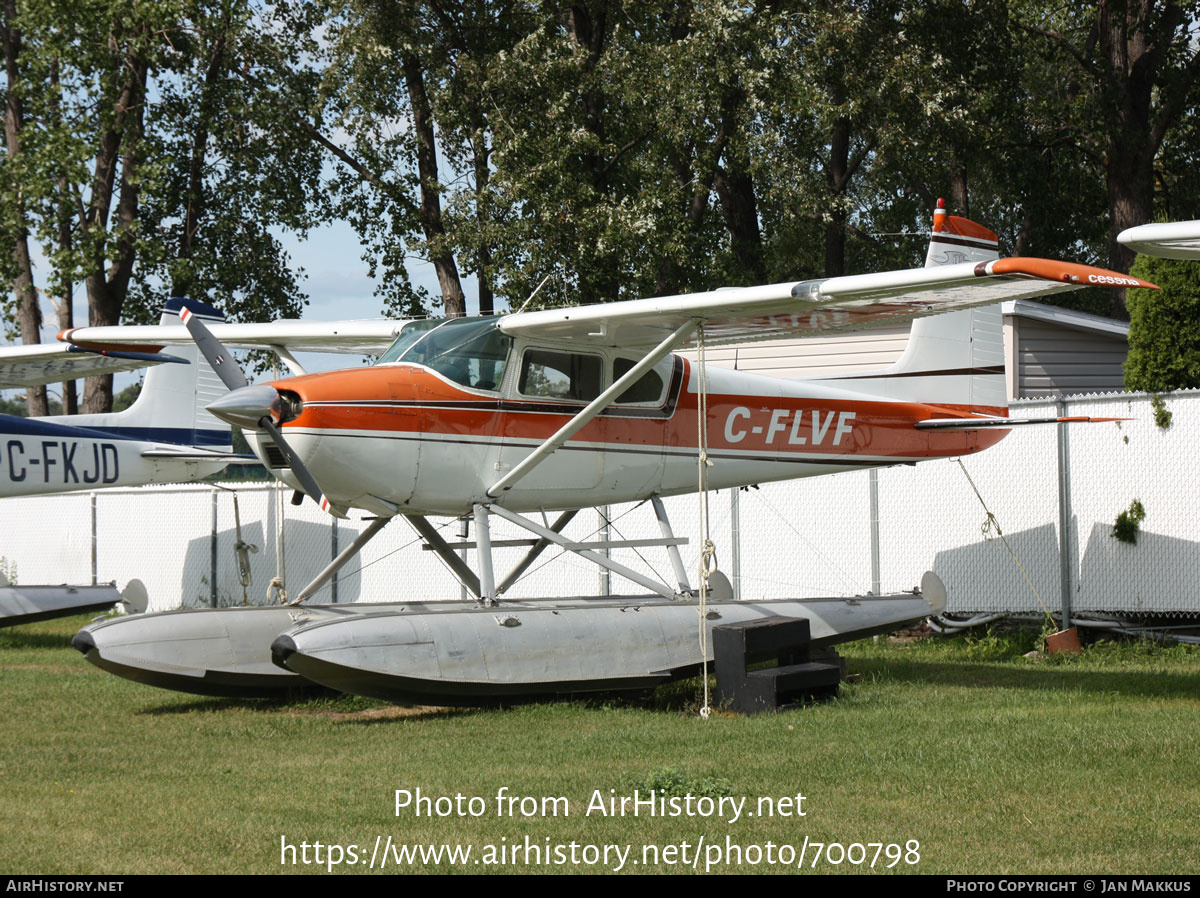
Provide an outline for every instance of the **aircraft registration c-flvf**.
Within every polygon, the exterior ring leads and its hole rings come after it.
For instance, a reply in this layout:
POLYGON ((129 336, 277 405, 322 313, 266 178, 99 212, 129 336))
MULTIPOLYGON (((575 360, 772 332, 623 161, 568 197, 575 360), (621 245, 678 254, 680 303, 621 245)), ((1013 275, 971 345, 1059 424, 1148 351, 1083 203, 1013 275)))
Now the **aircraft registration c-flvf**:
MULTIPOLYGON (((377 518, 296 600, 311 596, 394 516, 404 516, 486 609, 497 602, 548 543, 554 543, 636 582, 667 602, 693 596, 661 500, 663 496, 968 454, 995 444, 1014 425, 1069 420, 1008 418, 1000 322, 997 302, 1093 286, 1155 287, 1143 280, 1086 265, 1030 258, 998 258, 996 234, 938 207, 925 268, 478 318, 410 322, 373 366, 250 385, 202 323, 184 313, 185 325, 231 392, 207 407, 214 415, 246 429, 254 449, 275 474, 338 516, 362 508, 377 518), (860 330, 917 318, 905 354, 888 369, 832 378, 785 380, 706 365, 704 352, 730 343, 860 330), (654 505, 679 587, 665 587, 561 535, 575 509, 650 498, 654 505), (493 572, 489 522, 495 514, 525 529, 537 538, 524 559, 499 583, 493 572), (423 516, 473 514, 479 572, 471 570, 423 516), (561 510, 552 525, 524 513, 561 510)), ((443 701, 510 691, 602 689, 598 684, 651 682, 665 671, 688 670, 703 659, 673 636, 636 637, 649 654, 629 658, 631 615, 606 607, 582 615, 547 616, 526 651, 511 647, 535 627, 498 635, 486 616, 457 615, 450 631, 442 609, 369 610, 348 619, 320 620, 280 633, 273 646, 275 664, 329 686, 384 697, 432 695, 443 701), (607 645, 585 677, 577 651, 566 650, 552 662, 542 650, 525 670, 517 659, 556 638, 564 645, 607 645), (473 628, 472 645, 505 642, 491 662, 468 659, 455 646, 463 627, 473 628)), ((828 618, 824 640, 832 642, 923 616, 929 608, 861 611, 854 620, 828 618)), ((158 674, 130 673, 125 661, 99 661, 107 650, 119 654, 118 625, 82 631, 76 644, 94 661, 133 678, 154 682, 158 674)), ((135 327, 74 332, 73 339, 105 343, 172 342, 135 327)), ((664 609, 650 631, 695 632, 694 617, 664 609)), ((756 602, 756 614, 826 615, 810 607, 770 609, 756 602)), ((741 615, 748 603, 722 605, 727 615, 741 615)), ((128 633, 143 654, 148 639, 128 633)), ((176 633, 185 624, 177 615, 168 623, 176 633)), ((262 657, 246 661, 261 674, 262 657)))

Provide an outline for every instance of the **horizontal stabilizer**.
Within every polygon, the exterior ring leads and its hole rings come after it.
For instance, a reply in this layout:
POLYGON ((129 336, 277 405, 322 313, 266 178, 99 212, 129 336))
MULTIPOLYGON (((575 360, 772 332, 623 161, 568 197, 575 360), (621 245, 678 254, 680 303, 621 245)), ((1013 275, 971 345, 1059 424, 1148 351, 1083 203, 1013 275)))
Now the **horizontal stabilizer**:
POLYGON ((968 431, 992 428, 1006 428, 1025 425, 1071 423, 1097 423, 1133 420, 1129 418, 1068 416, 1064 417, 1030 418, 995 417, 934 419, 918 422, 914 427, 919 430, 960 431, 968 431))
POLYGON ((181 460, 193 459, 207 461, 223 461, 234 464, 239 463, 255 464, 259 463, 258 457, 252 454, 208 451, 197 448, 185 448, 160 447, 144 451, 140 454, 144 458, 163 458, 181 460))

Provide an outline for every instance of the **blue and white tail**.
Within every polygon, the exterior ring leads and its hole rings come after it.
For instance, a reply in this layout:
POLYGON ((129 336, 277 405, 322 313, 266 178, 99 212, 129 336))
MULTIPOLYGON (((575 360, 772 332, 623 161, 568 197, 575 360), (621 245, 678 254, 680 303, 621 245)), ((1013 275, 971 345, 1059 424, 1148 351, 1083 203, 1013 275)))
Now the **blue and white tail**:
MULTIPOLYGON (((167 363, 150 367, 145 375, 141 392, 135 402, 126 410, 114 413, 54 417, 41 420, 78 427, 102 430, 134 439, 219 450, 231 450, 232 440, 230 427, 207 412, 206 406, 227 392, 224 385, 193 343, 170 347, 169 354, 185 360, 188 364, 167 363)), ((160 325, 180 325, 179 312, 184 306, 207 322, 224 322, 225 314, 212 306, 196 300, 173 298, 164 303, 160 325)))

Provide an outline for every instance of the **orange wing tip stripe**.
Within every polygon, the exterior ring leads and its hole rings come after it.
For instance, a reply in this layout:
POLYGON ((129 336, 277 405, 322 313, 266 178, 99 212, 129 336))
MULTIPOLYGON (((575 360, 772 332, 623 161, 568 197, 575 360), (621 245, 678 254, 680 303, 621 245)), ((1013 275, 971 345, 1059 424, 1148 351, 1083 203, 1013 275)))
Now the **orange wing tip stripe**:
POLYGON ((957 216, 948 216, 946 232, 960 236, 973 238, 998 244, 998 235, 989 229, 971 220, 957 216))
POLYGON ((976 265, 975 272, 976 276, 1007 276, 1024 277, 1063 282, 1080 286, 1125 287, 1138 287, 1150 289, 1158 289, 1157 285, 1129 275, 1083 264, 1052 260, 1023 257, 1010 257, 976 265))

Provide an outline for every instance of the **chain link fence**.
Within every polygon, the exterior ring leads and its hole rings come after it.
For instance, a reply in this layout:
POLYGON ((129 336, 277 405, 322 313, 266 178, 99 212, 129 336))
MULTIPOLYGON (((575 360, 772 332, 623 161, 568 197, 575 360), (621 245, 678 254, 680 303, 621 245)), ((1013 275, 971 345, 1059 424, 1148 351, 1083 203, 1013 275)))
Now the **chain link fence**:
MULTIPOLYGON (((913 589, 924 570, 933 568, 947 584, 951 612, 962 613, 1036 613, 1060 610, 1064 582, 1073 612, 1200 615, 1200 529, 1194 513, 1199 491, 1192 458, 1200 437, 1200 390, 1167 395, 1170 428, 1156 426, 1152 396, 1116 394, 1014 404, 1013 416, 1083 415, 1132 419, 1113 423, 1015 428, 998 446, 959 461, 942 460, 772 484, 709 495, 709 518, 719 566, 732 579, 740 599, 855 595, 913 589), (1112 537, 1114 521, 1136 498, 1146 510, 1135 545, 1112 537), (1060 516, 1068 520, 1067 559, 1060 552, 1060 516)), ((290 491, 268 483, 139 488, 0 500, 0 558, 23 585, 143 580, 153 609, 271 603, 297 594, 368 525, 360 515, 335 523, 310 501, 292 507, 290 491)), ((463 590, 404 520, 396 519, 311 600, 344 603, 460 598, 463 590)), ((511 597, 581 596, 642 590, 556 547, 550 547, 506 594, 511 597)), ((648 539, 662 535, 648 502, 581 511, 563 533, 576 542, 602 537, 606 513, 612 539, 648 539)), ((692 586, 697 582, 701 536, 699 495, 665 499, 675 535, 690 539, 681 554, 692 586)), ((611 549, 613 559, 674 587, 674 578, 663 548, 611 549)), ((497 583, 524 556, 524 547, 495 549, 497 583)), ((530 534, 494 516, 492 541, 527 538, 530 534)), ((461 521, 431 519, 448 541, 457 542, 461 521)))

